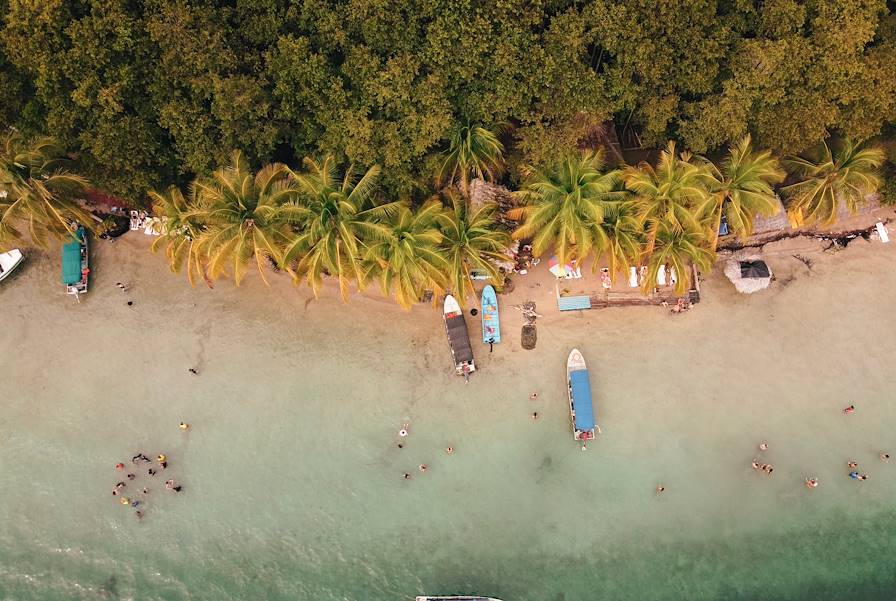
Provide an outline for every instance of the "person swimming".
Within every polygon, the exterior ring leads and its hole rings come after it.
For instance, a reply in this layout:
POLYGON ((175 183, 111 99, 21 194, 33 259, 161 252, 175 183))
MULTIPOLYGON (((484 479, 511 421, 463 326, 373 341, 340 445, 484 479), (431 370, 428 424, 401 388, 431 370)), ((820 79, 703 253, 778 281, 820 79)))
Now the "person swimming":
POLYGON ((136 475, 132 473, 130 473, 126 475, 129 480, 134 480, 136 477, 136 475))
POLYGON ((763 451, 768 450, 769 446, 767 442, 761 442, 759 445, 759 449, 763 451))
POLYGON ((403 475, 403 479, 407 480, 411 479, 411 474, 409 473, 404 473, 403 475))
POLYGON ((811 489, 817 487, 819 482, 817 478, 812 477, 810 478, 806 478, 805 483, 806 487, 811 489))
POLYGON ((849 477, 853 479, 859 479, 859 473, 856 471, 852 471, 850 472, 849 473, 849 477))
POLYGON ((190 427, 190 425, 184 422, 180 422, 179 427, 180 429, 185 431, 189 429, 190 427))
POLYGON ((454 451, 453 447, 450 447, 450 446, 445 449, 446 454, 452 454, 454 451))
POLYGON ((757 470, 762 468, 762 466, 759 462, 754 459, 752 463, 752 468, 757 470))
POLYGON ((168 460, 167 459, 166 455, 162 454, 159 454, 157 458, 159 463, 164 463, 168 460))
POLYGON ((147 473, 148 473, 149 476, 153 476, 157 473, 155 469, 151 468, 149 468, 147 473))
POLYGON ((857 468, 857 463, 858 462, 850 460, 852 461, 847 462, 848 467, 851 468, 857 468))
POLYGON ((843 413, 845 414, 849 414, 854 413, 856 408, 854 404, 851 404, 851 405, 843 409, 843 413))

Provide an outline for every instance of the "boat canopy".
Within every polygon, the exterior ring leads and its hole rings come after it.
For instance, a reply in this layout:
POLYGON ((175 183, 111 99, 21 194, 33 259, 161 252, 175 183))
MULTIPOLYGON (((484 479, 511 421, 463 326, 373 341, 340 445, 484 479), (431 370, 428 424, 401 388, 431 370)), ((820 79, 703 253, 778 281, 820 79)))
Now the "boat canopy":
POLYGON ((473 361, 473 354, 466 325, 463 315, 445 318, 447 333, 456 364, 473 361))
POLYGON ((570 373, 570 382, 572 394, 573 406, 575 413, 575 429, 581 431, 589 431, 595 429, 595 424, 589 378, 587 370, 577 370, 570 373))
POLYGON ((72 285, 76 284, 82 280, 81 253, 81 242, 77 240, 73 240, 63 245, 62 250, 62 283, 66 285, 72 285))

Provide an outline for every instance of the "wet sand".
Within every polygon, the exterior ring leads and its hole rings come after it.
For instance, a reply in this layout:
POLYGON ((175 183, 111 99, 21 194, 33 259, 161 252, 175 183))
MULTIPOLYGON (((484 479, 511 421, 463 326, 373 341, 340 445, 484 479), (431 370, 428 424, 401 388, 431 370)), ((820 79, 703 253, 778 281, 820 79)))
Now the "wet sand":
POLYGON ((475 319, 467 319, 480 369, 467 385, 453 374, 439 311, 424 305, 405 312, 372 293, 343 305, 331 290, 317 300, 282 276, 266 287, 253 275, 238 289, 228 282, 194 289, 146 250, 149 238, 131 233, 113 244, 95 243, 92 290, 80 305, 62 292, 57 253, 31 255, 20 271, 0 285, 0 307, 7 321, 0 345, 0 445, 4 491, 0 504, 0 590, 12 599, 405 599, 422 592, 477 593, 516 599, 890 598, 895 566, 886 548, 896 526, 890 500, 896 491, 896 465, 879 462, 880 450, 896 450, 890 359, 895 356, 893 246, 857 241, 839 253, 815 253, 811 270, 794 258, 790 240, 768 250, 777 282, 756 296, 739 296, 718 269, 703 282, 704 300, 691 312, 675 316, 660 308, 624 308, 560 315, 554 307, 552 280, 540 271, 518 279, 516 292, 501 299, 504 340, 490 356, 475 319), (167 454, 185 492, 153 500, 140 523, 110 496, 116 464, 138 451, 167 454), (565 398, 564 361, 570 347, 579 346, 589 363, 602 436, 585 453, 572 441, 565 398), (508 306, 527 299, 538 302, 538 346, 533 352, 519 347, 520 314, 508 306), (750 461, 759 455, 776 467, 771 478, 750 469, 750 461), (862 484, 847 478, 849 458, 872 476, 862 484), (821 480, 818 490, 802 486, 809 474, 821 480), (847 417, 839 410, 853 401, 859 410, 847 417), (396 435, 403 423, 410 423, 410 437, 396 435), (194 426, 185 434, 176 427, 183 419, 194 426), (127 294, 114 287, 119 280, 132 285, 127 294))

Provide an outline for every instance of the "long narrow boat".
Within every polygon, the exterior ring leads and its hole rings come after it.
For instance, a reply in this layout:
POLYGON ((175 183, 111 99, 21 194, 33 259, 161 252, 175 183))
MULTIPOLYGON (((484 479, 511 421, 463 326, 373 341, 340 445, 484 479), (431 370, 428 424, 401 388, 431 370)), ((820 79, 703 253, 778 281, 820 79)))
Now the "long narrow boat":
POLYGON ((447 295, 444 301, 443 314, 448 340, 455 366, 456 373, 465 377, 476 370, 468 332, 463 313, 456 299, 452 295, 447 295))
POLYGON ((574 434, 574 439, 582 442, 584 450, 588 440, 594 439, 596 426, 594 415, 588 370, 584 358, 578 349, 572 349, 567 359, 567 374, 569 397, 570 413, 574 434))
POLYGON ((11 274, 13 270, 21 264, 24 259, 22 252, 18 249, 13 249, 8 252, 0 253, 0 281, 1 281, 11 274))
POLYGON ((482 291, 481 298, 482 336, 484 344, 501 342, 500 324, 497 297, 494 288, 490 285, 486 285, 482 291))
POLYGON ((417 596, 415 601, 500 601, 502 600, 490 597, 472 596, 417 596))
POLYGON ((62 282, 65 286, 68 294, 77 296, 88 291, 89 269, 89 251, 87 233, 83 226, 76 224, 76 228, 70 241, 64 244, 62 248, 62 282))

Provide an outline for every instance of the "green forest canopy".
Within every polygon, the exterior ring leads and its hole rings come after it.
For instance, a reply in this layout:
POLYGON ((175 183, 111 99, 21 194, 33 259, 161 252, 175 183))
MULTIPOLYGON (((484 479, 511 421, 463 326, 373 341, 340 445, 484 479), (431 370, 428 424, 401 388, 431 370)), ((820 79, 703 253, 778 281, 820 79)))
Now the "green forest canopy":
POLYGON ((882 0, 480 0, 0 0, 3 17, 0 45, 0 125, 16 127, 26 134, 49 134, 78 156, 81 172, 99 186, 119 195, 142 200, 148 189, 183 182, 223 164, 233 149, 241 149, 253 165, 331 154, 341 161, 382 166, 382 184, 393 194, 424 195, 435 171, 436 159, 457 127, 472 123, 503 130, 511 166, 543 164, 572 149, 595 125, 612 118, 624 139, 655 147, 672 138, 696 153, 712 152, 749 131, 758 145, 782 153, 802 152, 834 132, 863 140, 896 120, 896 4, 882 0))

